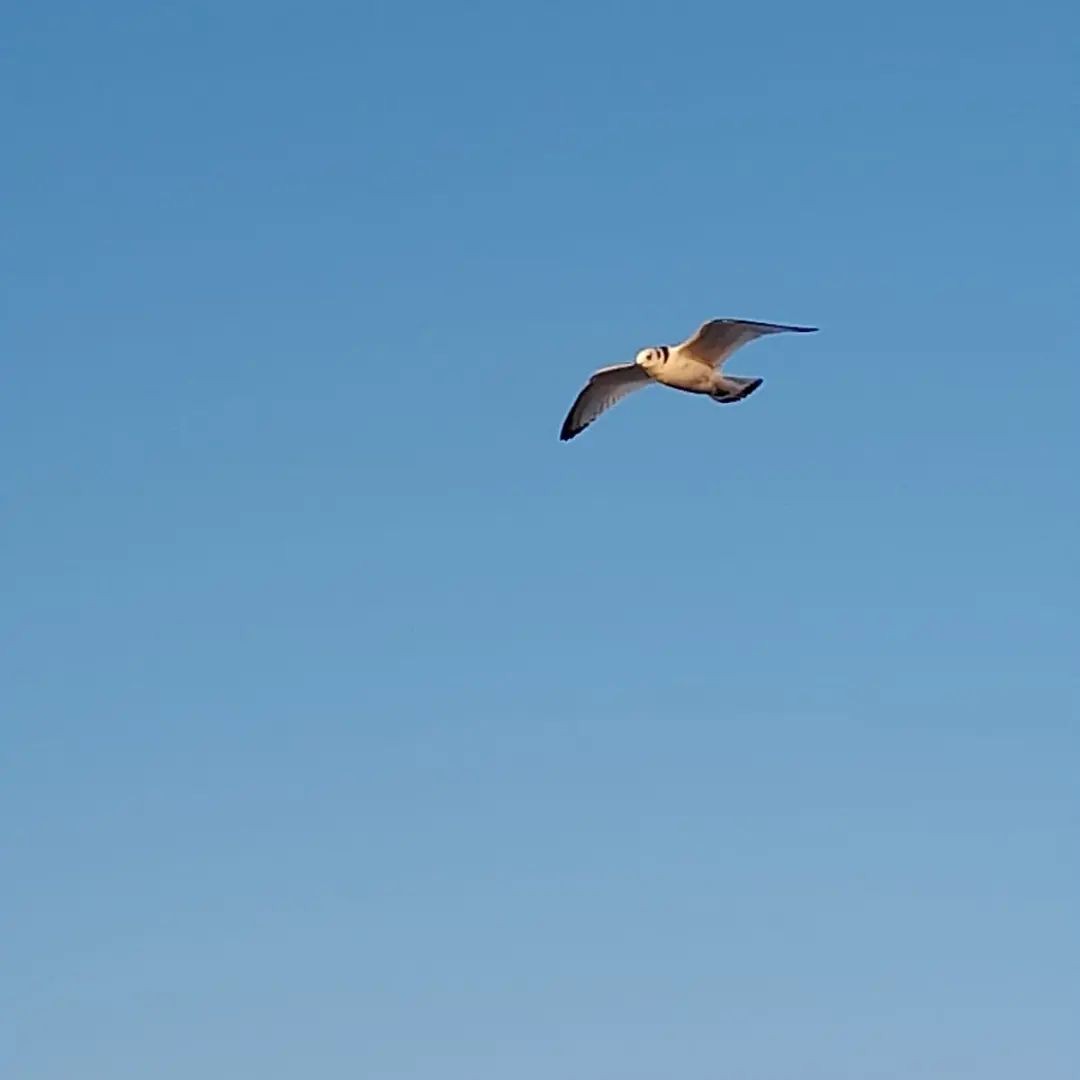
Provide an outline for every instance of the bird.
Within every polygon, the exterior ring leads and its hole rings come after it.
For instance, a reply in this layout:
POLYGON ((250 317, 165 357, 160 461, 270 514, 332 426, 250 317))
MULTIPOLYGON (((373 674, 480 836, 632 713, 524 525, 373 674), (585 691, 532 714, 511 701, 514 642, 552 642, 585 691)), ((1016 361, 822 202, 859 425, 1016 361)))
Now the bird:
POLYGON ((655 346, 639 350, 633 363, 605 367, 594 372, 571 406, 560 431, 560 441, 568 441, 580 434, 605 411, 630 393, 655 382, 676 389, 708 397, 716 403, 727 404, 743 400, 761 386, 763 378, 729 375, 721 372, 725 361, 741 346, 759 337, 783 332, 804 333, 817 332, 817 327, 777 324, 729 318, 715 318, 703 323, 693 335, 679 344, 655 346))

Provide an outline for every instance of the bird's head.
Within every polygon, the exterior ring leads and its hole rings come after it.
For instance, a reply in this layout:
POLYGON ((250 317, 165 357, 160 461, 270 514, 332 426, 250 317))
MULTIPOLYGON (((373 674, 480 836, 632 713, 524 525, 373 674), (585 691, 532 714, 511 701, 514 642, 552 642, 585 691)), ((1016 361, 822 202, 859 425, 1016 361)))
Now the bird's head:
POLYGON ((667 358, 669 350, 665 347, 651 347, 640 350, 635 357, 635 363, 647 371, 651 371, 663 365, 667 358))

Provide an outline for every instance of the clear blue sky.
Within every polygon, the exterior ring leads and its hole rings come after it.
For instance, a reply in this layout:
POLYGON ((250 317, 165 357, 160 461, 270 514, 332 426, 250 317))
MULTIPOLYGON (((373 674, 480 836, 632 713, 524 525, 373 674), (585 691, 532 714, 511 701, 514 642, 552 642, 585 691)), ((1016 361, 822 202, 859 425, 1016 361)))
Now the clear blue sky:
POLYGON ((4 6, 3 386, 0 395, 3 936, 0 1065, 13 1080, 552 1080, 956 1080, 1072 1080, 1080 1050, 1077 674, 1078 273, 1075 4, 1037 4, 117 3, 4 6), (557 442, 560 420, 589 372, 722 315, 816 324, 822 333, 753 343, 730 366, 766 385, 736 408, 653 389, 623 403, 570 445, 557 442))

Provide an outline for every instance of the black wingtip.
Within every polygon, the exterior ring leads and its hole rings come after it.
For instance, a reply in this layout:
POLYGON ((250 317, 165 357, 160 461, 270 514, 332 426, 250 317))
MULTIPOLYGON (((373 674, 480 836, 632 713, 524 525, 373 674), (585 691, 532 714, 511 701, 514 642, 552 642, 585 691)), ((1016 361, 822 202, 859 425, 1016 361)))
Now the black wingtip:
POLYGON ((575 409, 571 409, 571 411, 564 420, 559 435, 560 441, 566 442, 571 440, 577 436, 587 428, 592 423, 592 419, 579 425, 575 425, 572 420, 575 409))

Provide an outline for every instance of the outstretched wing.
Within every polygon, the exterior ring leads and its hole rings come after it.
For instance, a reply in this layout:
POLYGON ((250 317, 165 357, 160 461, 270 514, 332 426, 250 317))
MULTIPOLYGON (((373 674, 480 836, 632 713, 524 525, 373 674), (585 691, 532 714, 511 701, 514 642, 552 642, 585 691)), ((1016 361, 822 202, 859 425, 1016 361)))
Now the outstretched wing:
POLYGON ((740 347, 748 342, 765 335, 784 332, 814 332, 818 328, 765 323, 732 319, 714 319, 703 324, 693 336, 678 346, 679 351, 707 364, 719 369, 728 357, 740 347))
POLYGON ((633 363, 603 368, 594 373, 577 397, 564 420, 559 439, 566 441, 578 435, 602 413, 631 392, 648 384, 652 379, 638 364, 633 363))

